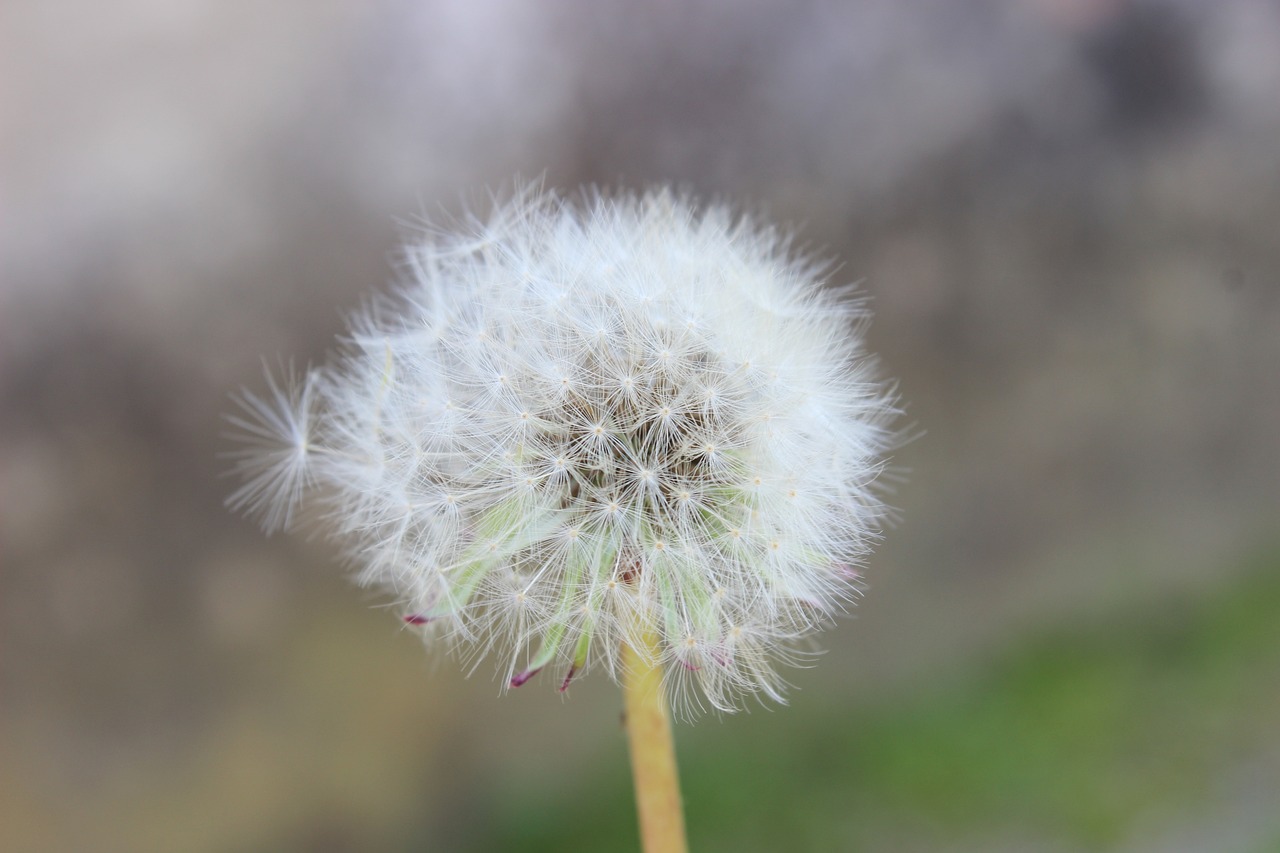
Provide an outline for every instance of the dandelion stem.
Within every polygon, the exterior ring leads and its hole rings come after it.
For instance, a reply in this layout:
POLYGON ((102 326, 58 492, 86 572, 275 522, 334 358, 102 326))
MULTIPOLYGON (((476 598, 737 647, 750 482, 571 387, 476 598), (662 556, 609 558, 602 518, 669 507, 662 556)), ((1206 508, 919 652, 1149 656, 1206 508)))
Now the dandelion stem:
POLYGON ((622 647, 622 676, 627 728, 643 852, 648 853, 685 853, 687 849, 682 804, 670 718, 663 688, 658 639, 652 631, 643 636, 643 649, 638 650, 624 643, 622 647))

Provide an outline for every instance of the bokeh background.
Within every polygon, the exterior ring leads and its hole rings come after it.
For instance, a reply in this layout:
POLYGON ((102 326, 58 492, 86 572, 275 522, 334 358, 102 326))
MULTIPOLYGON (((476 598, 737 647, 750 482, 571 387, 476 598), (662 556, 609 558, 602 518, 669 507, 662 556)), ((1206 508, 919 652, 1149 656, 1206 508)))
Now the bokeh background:
POLYGON ((908 477, 892 498, 903 516, 867 570, 872 591, 857 613, 822 638, 829 651, 814 668, 795 672, 791 706, 703 720, 678 730, 692 843, 698 851, 1280 851, 1280 95, 1280 7, 1267 0, 1054 0, 743 2, 123 0, 115 3, 10 1, 0 6, 0 843, 4 851, 635 850, 635 828, 616 688, 600 675, 580 682, 566 701, 539 682, 504 697, 490 668, 470 677, 426 653, 375 596, 352 587, 325 542, 262 534, 223 509, 221 416, 238 387, 261 387, 262 360, 318 361, 361 296, 390 278, 393 253, 420 218, 458 212, 523 174, 562 188, 668 183, 764 209, 831 256, 875 299, 874 343, 923 435, 896 455, 908 477))

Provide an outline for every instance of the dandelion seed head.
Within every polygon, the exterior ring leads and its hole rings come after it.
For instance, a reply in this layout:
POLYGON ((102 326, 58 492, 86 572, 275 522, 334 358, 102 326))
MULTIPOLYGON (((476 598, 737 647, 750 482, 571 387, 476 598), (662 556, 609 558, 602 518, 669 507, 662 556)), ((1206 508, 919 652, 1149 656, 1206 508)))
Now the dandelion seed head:
POLYGON ((591 196, 578 205, 528 191, 454 234, 436 233, 406 249, 408 275, 396 291, 357 314, 341 351, 330 364, 281 384, 270 378, 270 397, 247 396, 233 422, 245 444, 233 463, 244 484, 228 501, 273 529, 289 525, 301 503, 314 503, 366 583, 385 587, 402 603, 405 623, 473 658, 493 654, 514 687, 549 665, 567 672, 560 684, 596 664, 616 674, 620 646, 656 631, 670 675, 689 705, 732 710, 746 694, 782 699, 778 665, 797 662, 800 645, 852 599, 885 513, 876 483, 895 438, 896 399, 863 349, 861 305, 824 286, 818 266, 790 253, 785 236, 718 206, 701 208, 665 189, 638 196, 591 196))

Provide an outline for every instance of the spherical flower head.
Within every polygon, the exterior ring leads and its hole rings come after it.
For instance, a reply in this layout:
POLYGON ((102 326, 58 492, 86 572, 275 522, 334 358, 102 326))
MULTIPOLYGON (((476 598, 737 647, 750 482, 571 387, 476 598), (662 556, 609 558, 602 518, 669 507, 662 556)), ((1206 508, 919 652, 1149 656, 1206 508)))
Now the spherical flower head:
POLYGON ((718 206, 702 208, 665 189, 637 197, 590 195, 577 205, 529 191, 452 233, 437 233, 407 248, 404 283, 354 317, 339 358, 262 398, 247 396, 239 425, 248 443, 236 463, 245 483, 230 502, 260 515, 269 528, 288 525, 299 502, 313 503, 366 582, 391 589, 407 623, 477 659, 496 653, 512 687, 553 666, 562 691, 576 674, 600 664, 616 675, 621 643, 644 649, 643 636, 658 636, 661 660, 688 702, 729 710, 746 694, 783 698, 776 663, 793 659, 811 633, 850 604, 885 511, 875 487, 894 434, 895 397, 861 347, 866 307, 823 281, 822 268, 791 253, 785 236, 718 206))

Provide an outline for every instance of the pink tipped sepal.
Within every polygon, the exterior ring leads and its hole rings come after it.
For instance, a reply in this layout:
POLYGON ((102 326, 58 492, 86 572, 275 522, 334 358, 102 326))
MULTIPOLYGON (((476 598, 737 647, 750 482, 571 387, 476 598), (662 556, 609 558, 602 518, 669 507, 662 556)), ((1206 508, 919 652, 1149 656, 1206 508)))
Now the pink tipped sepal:
POLYGON ((526 683, 541 671, 541 666, 540 668, 525 670, 515 675, 511 678, 509 686, 512 688, 518 688, 526 683))

